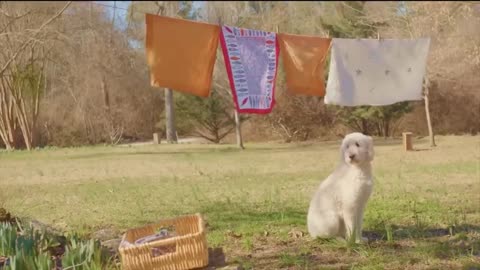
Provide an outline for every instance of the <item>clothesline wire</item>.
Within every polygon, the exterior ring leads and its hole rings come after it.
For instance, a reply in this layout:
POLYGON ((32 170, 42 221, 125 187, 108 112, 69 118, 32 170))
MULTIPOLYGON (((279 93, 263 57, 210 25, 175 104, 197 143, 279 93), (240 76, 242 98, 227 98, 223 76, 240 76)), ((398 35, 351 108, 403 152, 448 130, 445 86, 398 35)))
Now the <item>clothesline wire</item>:
MULTIPOLYGON (((96 3, 92 1, 89 3, 93 4, 110 8, 123 10, 128 11, 130 12, 130 16, 133 14, 131 13, 143 14, 147 14, 147 12, 136 11, 132 8, 131 10, 127 8, 123 8, 115 6, 108 5, 99 3, 96 3)), ((222 21, 220 19, 218 23, 220 25, 222 25, 222 21)), ((158 11, 157 14, 158 16, 158 11)))
MULTIPOLYGON (((96 3, 92 1, 91 3, 97 5, 111 8, 115 9, 119 9, 127 11, 129 11, 129 9, 128 8, 124 8, 118 7, 113 6, 99 3, 96 3)), ((135 13, 143 13, 145 12, 132 11, 135 13)))
MULTIPOLYGON (((97 5, 106 7, 110 8, 123 10, 128 11, 131 13, 143 14, 147 14, 148 12, 137 11, 132 9, 124 8, 116 6, 106 5, 107 4, 96 3, 92 1, 91 3, 97 5)), ((152 14, 155 13, 155 14, 158 12, 152 12, 152 14)))

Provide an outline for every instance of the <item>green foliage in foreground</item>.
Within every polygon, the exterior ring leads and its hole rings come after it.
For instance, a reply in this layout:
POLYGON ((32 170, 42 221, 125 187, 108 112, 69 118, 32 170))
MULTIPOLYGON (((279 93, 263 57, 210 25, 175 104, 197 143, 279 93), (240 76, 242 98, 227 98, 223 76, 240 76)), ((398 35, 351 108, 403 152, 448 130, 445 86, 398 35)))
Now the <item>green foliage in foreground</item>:
POLYGON ((20 224, 0 223, 0 258, 6 258, 4 268, 6 270, 52 270, 56 263, 53 258, 60 256, 63 269, 80 270, 98 270, 112 268, 107 255, 101 247, 99 242, 92 239, 88 240, 82 240, 75 234, 63 237, 52 235, 44 231, 35 230, 32 226, 28 225, 23 228, 20 224), (64 249, 63 255, 58 251, 64 249))

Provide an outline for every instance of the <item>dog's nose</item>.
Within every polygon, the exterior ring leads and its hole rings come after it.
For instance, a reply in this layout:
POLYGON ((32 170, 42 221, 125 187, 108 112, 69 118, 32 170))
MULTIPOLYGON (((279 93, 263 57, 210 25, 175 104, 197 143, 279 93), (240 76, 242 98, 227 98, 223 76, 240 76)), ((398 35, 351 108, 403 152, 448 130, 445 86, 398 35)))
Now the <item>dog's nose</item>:
POLYGON ((349 157, 352 161, 355 157, 355 155, 354 154, 350 155, 349 156, 349 157))

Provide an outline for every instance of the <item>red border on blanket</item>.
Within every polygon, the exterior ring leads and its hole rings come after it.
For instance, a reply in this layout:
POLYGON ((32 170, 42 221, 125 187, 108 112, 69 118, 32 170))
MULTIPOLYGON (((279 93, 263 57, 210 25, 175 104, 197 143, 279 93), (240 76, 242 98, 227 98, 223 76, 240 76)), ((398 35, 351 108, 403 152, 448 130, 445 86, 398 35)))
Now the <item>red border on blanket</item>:
MULTIPOLYGON (((236 93, 230 61, 228 54, 226 43, 223 32, 223 27, 221 27, 220 36, 220 41, 226 69, 228 76, 231 89, 236 109, 238 113, 262 114, 266 114, 270 113, 273 109, 276 103, 275 98, 275 90, 276 82, 278 67, 279 49, 279 45, 278 41, 277 34, 275 34, 275 50, 276 48, 275 57, 276 65, 272 88, 272 97, 271 95, 272 100, 270 108, 266 109, 240 109, 236 93)), ((228 27, 225 26, 226 29, 229 30, 228 27)))

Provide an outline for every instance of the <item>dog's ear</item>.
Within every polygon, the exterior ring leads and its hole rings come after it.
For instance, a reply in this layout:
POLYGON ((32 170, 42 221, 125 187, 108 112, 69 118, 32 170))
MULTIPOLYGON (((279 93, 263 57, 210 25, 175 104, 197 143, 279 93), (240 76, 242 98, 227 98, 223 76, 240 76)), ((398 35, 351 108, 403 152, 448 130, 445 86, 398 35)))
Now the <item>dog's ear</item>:
POLYGON ((373 138, 370 136, 366 136, 368 141, 368 156, 370 161, 373 161, 375 153, 374 152, 374 147, 373 138))

